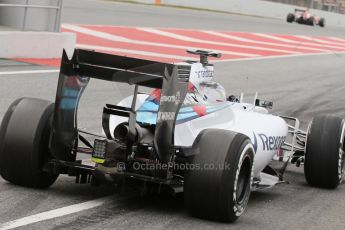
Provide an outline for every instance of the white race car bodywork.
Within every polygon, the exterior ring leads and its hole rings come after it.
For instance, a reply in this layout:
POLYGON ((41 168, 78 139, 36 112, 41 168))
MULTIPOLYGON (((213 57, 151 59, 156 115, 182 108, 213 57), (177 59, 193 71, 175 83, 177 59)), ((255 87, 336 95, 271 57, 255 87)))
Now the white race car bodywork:
MULTIPOLYGON (((288 134, 288 127, 286 122, 281 117, 272 115, 264 108, 251 104, 239 102, 230 102, 225 99, 221 102, 222 108, 218 110, 190 120, 182 123, 177 123, 175 127, 174 144, 177 146, 191 146, 197 136, 202 130, 212 128, 228 130, 244 134, 250 138, 256 153, 254 163, 254 177, 259 178, 262 170, 267 166, 274 156, 278 153, 288 134)), ((191 72, 190 81, 200 92, 200 86, 206 82, 212 83, 213 75, 213 65, 203 65, 199 63, 193 63, 191 72)), ((118 124, 128 121, 125 117, 111 116, 110 121, 110 129, 113 131, 118 124)), ((145 94, 139 94, 137 98, 136 109, 138 110, 151 95, 145 94)), ((129 96, 118 103, 119 106, 123 106, 130 107, 133 96, 129 96)), ((188 94, 184 102, 185 106, 195 106, 189 100, 188 94)), ((210 104, 208 100, 198 98, 198 105, 203 104, 210 104)), ((199 92, 197 96, 202 97, 202 93, 199 92)), ((210 93, 208 88, 205 93, 210 93)), ((157 112, 153 115, 157 118, 157 112)))

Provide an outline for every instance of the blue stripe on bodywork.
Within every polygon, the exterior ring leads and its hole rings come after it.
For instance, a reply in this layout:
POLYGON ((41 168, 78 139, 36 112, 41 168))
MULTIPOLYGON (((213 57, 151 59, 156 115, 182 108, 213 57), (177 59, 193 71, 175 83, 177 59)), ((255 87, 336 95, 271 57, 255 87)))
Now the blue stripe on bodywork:
MULTIPOLYGON (((156 125, 157 113, 159 106, 158 104, 152 101, 145 101, 143 104, 137 111, 136 119, 138 123, 142 123, 154 125, 155 123, 156 125)), ((200 117, 193 109, 193 106, 186 106, 181 108, 178 115, 176 120, 176 124, 181 124, 200 117)), ((229 104, 227 103, 223 103, 220 105, 214 105, 206 106, 206 115, 210 114, 225 108, 229 106, 229 104)))

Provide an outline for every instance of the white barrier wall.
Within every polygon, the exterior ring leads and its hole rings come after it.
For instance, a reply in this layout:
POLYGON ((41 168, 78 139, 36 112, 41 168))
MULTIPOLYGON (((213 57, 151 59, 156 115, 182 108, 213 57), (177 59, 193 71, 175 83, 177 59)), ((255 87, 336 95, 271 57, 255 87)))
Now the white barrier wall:
POLYGON ((5 26, 0 32, 0 58, 60 58, 64 48, 70 56, 75 48, 76 40, 76 36, 74 33, 60 32, 60 20, 62 0, 0 0, 0 26, 5 26), (5 31, 7 27, 10 27, 9 31, 5 31), (22 6, 31 6, 27 8, 22 6))
POLYGON ((0 31, 0 58, 41 58, 45 59, 56 58, 60 58, 62 54, 62 50, 65 49, 70 57, 71 56, 75 47, 76 39, 76 34, 67 32, 62 33, 46 32, 29 32, 7 31, 0 31))
MULTIPOLYGON (((58 32, 60 25, 60 13, 57 9, 34 8, 29 8, 9 6, 0 6, 0 25, 14 28, 25 31, 43 31, 58 32)), ((28 4, 29 5, 43 6, 54 7, 59 7, 61 3, 61 0, 0 0, 0 4, 24 5, 28 4)))
MULTIPOLYGON (((144 3, 157 4, 188 7, 221 11, 226 12, 243 14, 275 18, 286 20, 286 17, 289 12, 293 12, 295 8, 298 8, 298 6, 289 5, 285 4, 270 2, 261 0, 217 0, 213 1, 207 0, 135 0, 135 2, 140 2, 144 3)), ((345 15, 328 12, 324 11, 316 10, 310 10, 314 14, 326 18, 326 25, 339 26, 345 26, 345 15)))

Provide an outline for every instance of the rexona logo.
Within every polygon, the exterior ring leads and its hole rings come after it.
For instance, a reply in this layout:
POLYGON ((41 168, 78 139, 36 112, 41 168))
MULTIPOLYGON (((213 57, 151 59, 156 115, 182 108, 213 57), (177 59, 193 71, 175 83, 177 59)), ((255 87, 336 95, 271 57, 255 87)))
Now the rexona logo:
POLYGON ((201 71, 195 71, 195 73, 198 77, 199 78, 212 78, 213 76, 214 71, 212 70, 203 70, 201 71))
POLYGON ((180 103, 181 98, 180 93, 181 92, 177 91, 176 95, 169 96, 165 95, 161 96, 160 101, 161 102, 175 103, 176 105, 180 103))
POLYGON ((170 121, 175 119, 175 112, 158 112, 157 119, 159 121, 170 121))
POLYGON ((279 150, 283 143, 285 142, 286 138, 285 136, 268 136, 264 134, 259 134, 257 135, 261 140, 263 148, 263 151, 272 151, 279 150))

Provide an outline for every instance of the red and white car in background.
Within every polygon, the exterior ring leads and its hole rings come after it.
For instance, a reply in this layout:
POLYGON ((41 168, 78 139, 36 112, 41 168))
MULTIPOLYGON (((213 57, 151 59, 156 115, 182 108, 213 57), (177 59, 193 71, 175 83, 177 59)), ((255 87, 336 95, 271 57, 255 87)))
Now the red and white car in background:
POLYGON ((325 19, 321 17, 313 15, 310 13, 309 9, 295 9, 295 12, 293 13, 289 13, 287 16, 287 22, 292 23, 292 22, 296 22, 300 24, 311 25, 311 26, 315 25, 319 25, 320 27, 324 27, 325 25, 325 19))

